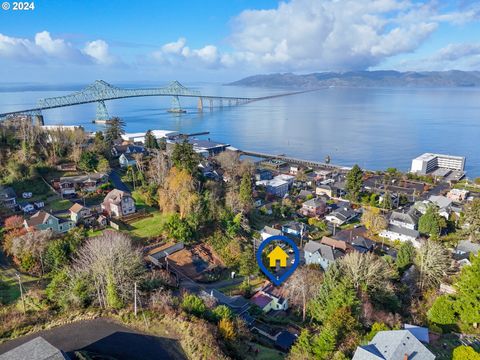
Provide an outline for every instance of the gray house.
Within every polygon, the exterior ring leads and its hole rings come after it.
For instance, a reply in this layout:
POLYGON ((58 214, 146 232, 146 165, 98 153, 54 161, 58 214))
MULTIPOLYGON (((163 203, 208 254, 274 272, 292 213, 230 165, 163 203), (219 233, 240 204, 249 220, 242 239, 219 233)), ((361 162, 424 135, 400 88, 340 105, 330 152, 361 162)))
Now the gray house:
POLYGON ((314 241, 309 241, 304 247, 304 256, 306 265, 314 264, 318 264, 325 270, 334 262, 338 259, 344 256, 343 252, 330 246, 314 241))
POLYGON ((70 360, 70 358, 62 351, 52 345, 48 342, 42 337, 37 337, 1 355, 0 356, 0 360, 70 360))
POLYGON ((3 206, 11 209, 15 208, 16 204, 16 195, 12 187, 1 187, 0 185, 0 206, 3 206))
POLYGON ((45 211, 41 210, 31 216, 31 218, 27 220, 24 220, 24 225, 26 229, 45 230, 51 229, 54 233, 59 234, 67 232, 74 227, 75 227, 75 223, 69 219, 60 218, 53 215, 45 211))
POLYGON ((352 360, 434 360, 435 356, 408 330, 393 330, 389 331, 379 331, 368 345, 358 346, 352 360))

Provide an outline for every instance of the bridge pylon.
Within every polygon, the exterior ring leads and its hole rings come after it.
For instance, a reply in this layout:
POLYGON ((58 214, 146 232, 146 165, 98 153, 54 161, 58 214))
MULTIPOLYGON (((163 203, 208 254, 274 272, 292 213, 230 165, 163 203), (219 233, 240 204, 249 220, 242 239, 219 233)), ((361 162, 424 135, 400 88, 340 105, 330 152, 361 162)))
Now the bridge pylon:
POLYGON ((197 105, 198 111, 202 112, 203 110, 203 99, 204 98, 200 97, 199 96, 197 105))
POLYGON ((97 101, 96 104, 96 121, 108 121, 110 118, 107 108, 104 102, 105 101, 97 101))
POLYGON ((179 97, 180 96, 174 95, 172 98, 172 103, 171 107, 168 111, 168 112, 173 113, 184 113, 187 111, 182 109, 180 104, 179 97))

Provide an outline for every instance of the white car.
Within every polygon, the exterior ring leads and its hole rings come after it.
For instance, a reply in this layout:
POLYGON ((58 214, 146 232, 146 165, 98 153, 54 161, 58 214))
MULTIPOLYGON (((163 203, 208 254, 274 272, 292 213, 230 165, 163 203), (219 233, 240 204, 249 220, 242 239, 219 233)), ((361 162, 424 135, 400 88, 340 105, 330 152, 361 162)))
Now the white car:
POLYGON ((28 199, 32 197, 32 192, 24 192, 23 191, 22 196, 24 199, 28 199))

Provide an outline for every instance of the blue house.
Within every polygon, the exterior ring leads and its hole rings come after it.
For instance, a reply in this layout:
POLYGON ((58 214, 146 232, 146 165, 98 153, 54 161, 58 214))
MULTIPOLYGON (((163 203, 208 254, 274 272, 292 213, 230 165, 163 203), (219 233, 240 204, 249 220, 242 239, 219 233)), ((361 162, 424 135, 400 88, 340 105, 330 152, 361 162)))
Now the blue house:
POLYGON ((285 235, 292 235, 296 237, 302 237, 302 231, 304 235, 306 232, 306 225, 295 221, 292 221, 282 225, 282 233, 285 235))

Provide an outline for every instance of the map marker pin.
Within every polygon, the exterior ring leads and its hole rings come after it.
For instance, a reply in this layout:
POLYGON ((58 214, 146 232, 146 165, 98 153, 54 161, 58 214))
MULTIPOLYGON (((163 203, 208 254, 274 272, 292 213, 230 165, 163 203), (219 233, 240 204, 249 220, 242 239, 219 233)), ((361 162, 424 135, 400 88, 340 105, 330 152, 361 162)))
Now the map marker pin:
POLYGON ((290 238, 283 236, 279 235, 275 235, 268 238, 262 242, 258 249, 256 253, 256 257, 257 263, 259 267, 265 275, 269 278, 271 282, 277 286, 281 285, 289 276, 293 274, 300 262, 300 255, 299 250, 295 243, 290 238), (264 264, 262 260, 262 254, 267 245, 274 241, 281 241, 287 243, 291 248, 294 252, 295 259, 293 264, 288 264, 287 270, 280 276, 278 276, 271 272, 264 264))

